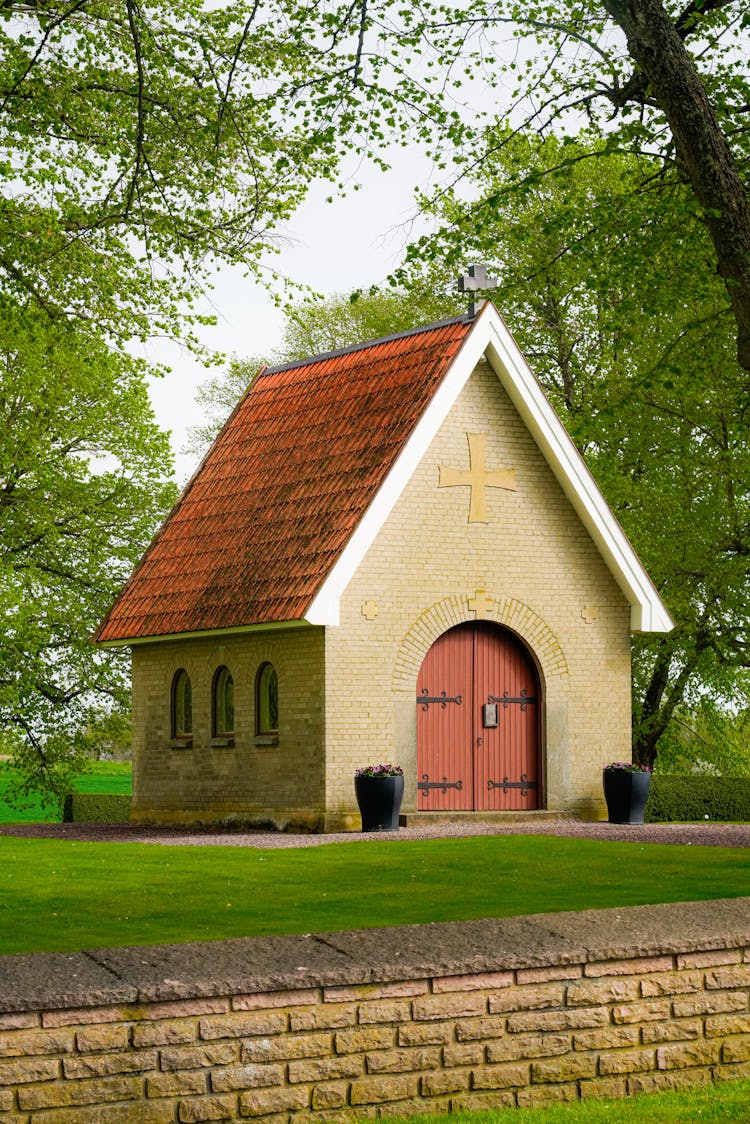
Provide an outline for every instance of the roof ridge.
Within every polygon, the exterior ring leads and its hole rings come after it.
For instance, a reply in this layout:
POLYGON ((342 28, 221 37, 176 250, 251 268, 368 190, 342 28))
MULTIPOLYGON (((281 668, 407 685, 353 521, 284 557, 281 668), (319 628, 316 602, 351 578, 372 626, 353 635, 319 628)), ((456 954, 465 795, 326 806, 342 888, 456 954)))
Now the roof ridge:
POLYGON ((334 350, 276 365, 266 367, 257 374, 254 381, 268 375, 274 374, 349 354, 418 334, 440 329, 455 324, 464 323, 471 324, 475 318, 465 313, 455 317, 448 318, 386 336, 375 338, 334 350))

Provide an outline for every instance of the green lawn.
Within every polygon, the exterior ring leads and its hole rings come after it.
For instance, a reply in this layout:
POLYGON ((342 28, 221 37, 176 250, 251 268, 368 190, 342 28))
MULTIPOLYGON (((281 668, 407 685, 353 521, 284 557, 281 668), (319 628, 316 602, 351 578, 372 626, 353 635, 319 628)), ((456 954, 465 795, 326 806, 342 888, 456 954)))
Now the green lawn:
MULTIPOLYGON (((91 772, 77 777, 74 783, 75 791, 90 793, 110 793, 126 795, 131 794, 132 771, 130 762, 91 761, 91 772)), ((57 809, 43 805, 38 796, 32 796, 23 802, 25 806, 20 809, 10 804, 4 797, 14 783, 18 775, 15 770, 0 762, 0 823, 29 822, 60 822, 61 816, 57 809)))
POLYGON ((275 850, 247 848, 144 845, 0 838, 0 952, 6 953, 213 939, 468 919, 635 904, 741 896, 750 893, 750 850, 619 843, 532 836, 500 836, 396 842, 370 840, 275 850))
POLYGON ((746 1124, 750 1118, 750 1081, 745 1080, 728 1083, 718 1083, 708 1088, 685 1092, 672 1092, 655 1095, 644 1095, 624 1100, 588 1101, 537 1109, 510 1109, 471 1113, 452 1114, 448 1117, 426 1116, 410 1117, 410 1124, 439 1124, 440 1120, 455 1124, 573 1124, 618 1124, 622 1121, 632 1124, 728 1124, 746 1124))

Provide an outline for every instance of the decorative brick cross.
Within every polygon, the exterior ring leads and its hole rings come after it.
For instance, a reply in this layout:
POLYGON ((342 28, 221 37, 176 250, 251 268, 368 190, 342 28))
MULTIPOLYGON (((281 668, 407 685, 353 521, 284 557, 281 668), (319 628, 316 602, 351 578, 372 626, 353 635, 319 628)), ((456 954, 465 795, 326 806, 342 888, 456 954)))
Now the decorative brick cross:
POLYGON ((439 488, 468 486, 471 490, 468 522, 488 522, 485 488, 492 487, 516 491, 515 469, 505 469, 487 470, 485 465, 487 434, 467 434, 470 466, 468 470, 458 470, 439 466, 439 488))
POLYGON ((375 619, 378 615, 379 611, 378 605, 371 600, 366 600, 361 607, 361 613, 366 620, 371 621, 375 619))
POLYGON ((468 606, 469 610, 475 612, 476 620, 487 619, 490 610, 493 606, 493 600, 487 596, 486 590, 476 590, 474 597, 468 600, 468 606))
POLYGON ((586 606, 581 611, 581 617, 587 625, 594 622, 598 617, 596 609, 590 606, 586 606))

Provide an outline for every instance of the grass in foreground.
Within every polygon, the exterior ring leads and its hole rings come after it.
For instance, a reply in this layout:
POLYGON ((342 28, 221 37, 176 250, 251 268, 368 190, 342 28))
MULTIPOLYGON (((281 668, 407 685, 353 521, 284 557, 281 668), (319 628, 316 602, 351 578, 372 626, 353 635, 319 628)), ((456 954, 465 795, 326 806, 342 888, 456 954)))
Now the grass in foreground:
POLYGON ((615 1124, 622 1121, 632 1124, 725 1124, 732 1121, 746 1124, 750 1119, 750 1081, 722 1083, 702 1089, 653 1095, 645 1095, 625 1100, 588 1101, 540 1109, 513 1109, 451 1114, 450 1117, 422 1116, 410 1117, 410 1124, 437 1124, 441 1120, 449 1120, 451 1124, 571 1124, 615 1124))
MULTIPOLYGON (((77 777, 72 785, 75 791, 89 793, 109 793, 130 795, 132 784, 132 768, 130 762, 95 761, 91 763, 91 772, 77 777)), ((32 823, 59 822, 61 817, 58 811, 53 807, 43 805, 38 796, 32 795, 23 803, 28 805, 20 809, 10 804, 5 798, 6 794, 15 782, 18 775, 11 767, 5 764, 0 764, 0 823, 32 823)))
POLYGON ((361 841, 276 850, 247 848, 144 845, 0 838, 0 953, 58 950, 390 926, 639 904, 744 896, 750 892, 750 850, 606 842, 530 836, 498 836, 418 841, 361 841))

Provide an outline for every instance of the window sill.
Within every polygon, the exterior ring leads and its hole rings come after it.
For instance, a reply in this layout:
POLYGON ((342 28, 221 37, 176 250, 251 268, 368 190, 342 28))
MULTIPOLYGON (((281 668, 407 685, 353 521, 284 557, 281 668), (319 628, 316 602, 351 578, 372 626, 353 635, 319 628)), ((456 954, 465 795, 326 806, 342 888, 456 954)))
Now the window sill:
POLYGON ((270 733, 268 734, 260 734, 255 736, 254 741, 254 746, 277 746, 279 743, 279 738, 278 733, 270 733))
POLYGON ((170 746, 173 749, 189 749, 193 747, 193 739, 191 735, 190 737, 180 737, 171 739, 170 746))
POLYGON ((218 736, 210 739, 208 743, 210 747, 219 748, 234 747, 235 742, 234 740, 234 736, 218 736))

